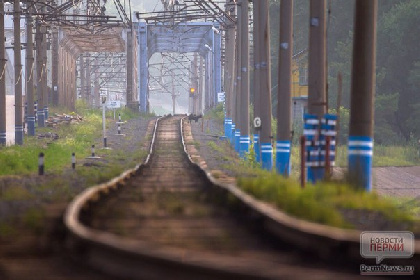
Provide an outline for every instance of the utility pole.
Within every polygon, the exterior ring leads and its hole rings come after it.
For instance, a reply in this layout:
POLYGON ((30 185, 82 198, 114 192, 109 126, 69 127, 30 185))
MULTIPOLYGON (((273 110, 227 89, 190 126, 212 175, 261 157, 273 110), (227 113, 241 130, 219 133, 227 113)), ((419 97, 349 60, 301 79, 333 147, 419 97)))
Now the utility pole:
POLYGON ((58 56, 58 48, 59 50, 58 41, 58 27, 53 27, 51 37, 52 60, 52 73, 51 71, 52 78, 51 76, 52 84, 52 101, 53 105, 57 106, 59 105, 58 86, 58 56))
MULTIPOLYGON (((227 27, 225 34, 225 78, 224 82, 225 94, 226 94, 225 99, 225 135, 228 139, 232 140, 232 126, 233 118, 232 114, 234 110, 233 110, 232 106, 234 93, 233 94, 233 89, 235 65, 235 24, 230 23, 227 27)), ((231 17, 235 17, 235 6, 231 0, 226 0, 226 11, 231 17)))
POLYGON ((326 112, 327 105, 326 102, 326 14, 326 0, 310 0, 310 23, 309 46, 309 71, 308 84, 309 88, 308 101, 308 112, 321 118, 326 112))
POLYGON ((194 92, 193 92, 191 97, 192 99, 192 113, 196 115, 198 115, 198 110, 199 104, 198 106, 199 99, 197 93, 198 95, 198 57, 197 53, 194 53, 194 58, 192 62, 193 69, 192 74, 192 87, 194 88, 194 92))
MULTIPOLYGON (((308 95, 308 113, 315 118, 319 126, 320 120, 327 112, 326 91, 326 0, 310 0, 310 19, 309 42, 309 60, 308 95)), ((308 166, 307 175, 308 181, 315 182, 324 178, 325 168, 319 165, 317 166, 308 166)), ((318 137, 313 141, 315 151, 320 152, 318 148, 319 144, 318 137)), ((315 163, 319 164, 319 160, 315 163)))
POLYGON ((201 114, 203 114, 203 77, 204 79, 203 73, 204 61, 202 56, 200 56, 200 61, 199 79, 198 84, 199 84, 198 88, 199 102, 198 112, 201 114))
POLYGON ((279 52, 278 91, 278 98, 277 118, 278 122, 277 129, 276 158, 276 169, 279 174, 282 174, 289 177, 291 168, 290 160, 291 142, 291 133, 292 129, 291 122, 291 118, 292 96, 291 97, 292 82, 291 78, 292 70, 293 34, 293 0, 281 0, 280 7, 280 39, 279 52))
POLYGON ((91 81, 91 62, 90 55, 88 52, 86 59, 86 69, 85 73, 86 77, 85 82, 86 80, 86 101, 88 105, 92 106, 93 104, 92 92, 91 81))
MULTIPOLYGON (((2 12, 0 15, 0 146, 6 146, 6 82, 5 78, 6 70, 5 45, 5 40, 4 17, 4 13, 2 12)), ((2 0, 0 2, 0 11, 5 11, 4 10, 4 1, 2 0)))
POLYGON ((174 74, 172 70, 172 95, 171 93, 172 98, 173 112, 173 116, 175 116, 175 108, 176 102, 175 104, 176 98, 175 92, 174 79, 174 74))
POLYGON ((245 157, 245 153, 249 152, 250 140, 249 115, 249 20, 248 13, 249 4, 248 0, 241 0, 241 36, 240 40, 241 52, 241 70, 241 85, 240 116, 241 119, 240 124, 240 150, 239 152, 241 157, 245 157))
POLYGON ((256 156, 256 161, 261 163, 260 137, 260 133, 261 127, 256 127, 255 124, 256 120, 261 119, 261 90, 260 75, 261 61, 260 57, 261 39, 260 17, 261 1, 253 1, 253 50, 254 70, 253 93, 254 122, 254 135, 253 140, 254 148, 254 152, 256 156))
POLYGON ((21 51, 20 26, 20 1, 14 1, 14 16, 13 20, 14 24, 14 44, 15 76, 15 143, 18 145, 23 145, 23 127, 22 110, 23 106, 22 97, 22 74, 21 51))
POLYGON ((271 83, 270 42, 269 19, 269 8, 268 10, 269 0, 260 0, 258 4, 260 5, 259 12, 259 16, 260 26, 259 24, 260 35, 258 44, 261 44, 258 48, 260 54, 259 55, 260 62, 259 63, 261 99, 260 111, 261 117, 261 152, 262 166, 264 169, 271 170, 273 165, 273 150, 271 140, 271 120, 272 116, 271 99, 271 83))
MULTIPOLYGON (((42 37, 42 66, 43 72, 41 78, 42 91, 44 104, 44 116, 45 120, 47 120, 49 115, 48 105, 49 101, 49 97, 47 83, 47 78, 48 74, 47 67, 47 27, 43 26, 41 31, 42 37)), ((43 12, 46 12, 46 8, 45 5, 42 9, 43 12)))
POLYGON ((127 99, 127 106, 132 109, 134 110, 138 108, 139 107, 134 104, 133 103, 133 35, 132 30, 128 31, 127 32, 127 60, 126 58, 127 68, 126 75, 127 75, 126 79, 127 99))
POLYGON ((41 83, 44 72, 43 68, 42 49, 43 44, 42 43, 43 37, 41 33, 41 23, 37 19, 36 26, 35 40, 36 42, 36 74, 37 72, 36 79, 36 89, 37 97, 38 101, 37 112, 38 127, 45 127, 44 102, 45 102, 43 93, 42 82, 41 83))
POLYGON ((86 96, 86 84, 85 80, 86 76, 85 73, 85 69, 84 58, 82 54, 80 57, 80 91, 81 99, 84 100, 85 100, 86 96))
POLYGON ((33 72, 34 65, 33 42, 33 29, 32 8, 29 8, 29 12, 26 16, 26 34, 27 38, 26 57, 26 94, 27 108, 27 112, 28 136, 35 136, 35 123, 34 100, 34 70, 33 72))
POLYGON ((356 0, 353 49, 352 73, 351 94, 351 106, 349 136, 349 149, 348 156, 350 180, 357 186, 362 187, 368 191, 372 190, 372 166, 373 144, 373 129, 375 80, 376 50, 376 42, 377 0, 363 1, 365 0, 356 0))
POLYGON ((235 111, 233 115, 234 116, 234 120, 232 125, 232 129, 235 129, 234 136, 234 143, 235 151, 239 153, 240 149, 240 138, 241 116, 240 111, 241 113, 241 74, 242 76, 241 69, 241 54, 242 50, 241 46, 242 28, 242 15, 241 17, 242 10, 241 3, 237 3, 237 10, 236 47, 236 77, 234 86, 235 90, 234 91, 235 95, 234 100, 234 105, 235 111))

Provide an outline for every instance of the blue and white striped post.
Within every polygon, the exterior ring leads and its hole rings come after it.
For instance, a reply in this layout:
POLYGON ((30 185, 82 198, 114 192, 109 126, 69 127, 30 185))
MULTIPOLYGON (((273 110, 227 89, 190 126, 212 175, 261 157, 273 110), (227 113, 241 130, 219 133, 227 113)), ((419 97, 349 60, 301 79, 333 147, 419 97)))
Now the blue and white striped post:
POLYGON ((372 190, 372 168, 373 146, 373 138, 366 136, 349 136, 349 147, 348 154, 349 172, 350 180, 354 183, 365 188, 365 190, 370 191, 372 190))
POLYGON ((248 154, 250 146, 250 141, 251 141, 249 136, 243 135, 241 136, 240 137, 240 147, 239 154, 241 158, 244 158, 247 152, 248 154))
POLYGON ((49 111, 48 106, 44 106, 44 114, 45 120, 47 120, 49 116, 49 111))
POLYGON ((232 124, 232 119, 228 118, 226 118, 225 121, 224 132, 225 130, 225 136, 229 139, 231 139, 231 134, 232 128, 231 130, 232 124))
POLYGON ((324 179, 324 168, 320 166, 320 153, 319 130, 319 121, 316 115, 304 114, 304 136, 306 137, 306 141, 305 145, 306 149, 305 158, 306 158, 307 174, 307 178, 308 182, 315 183, 320 180, 324 179))
POLYGON ((15 144, 19 145, 23 145, 24 133, 24 129, 22 125, 15 125, 15 144))
POLYGON ((33 111, 35 118, 35 122, 37 122, 37 110, 38 104, 36 100, 34 103, 34 113, 33 111))
POLYGON ((35 136, 35 125, 36 117, 34 116, 30 117, 27 117, 27 123, 28 135, 31 136, 35 136))
POLYGON ((37 110, 37 115, 38 127, 45 127, 45 114, 44 110, 37 110))
POLYGON ((235 146, 235 136, 236 126, 233 122, 232 120, 232 122, 230 134, 230 141, 233 147, 235 146))
POLYGON ((0 146, 5 146, 6 144, 6 132, 0 132, 0 146))
POLYGON ((325 166, 326 162, 326 138, 328 137, 330 138, 330 142, 329 149, 330 147, 329 155, 329 159, 330 165, 331 167, 335 165, 335 159, 336 143, 335 139, 336 137, 336 133, 335 129, 337 121, 337 115, 327 114, 322 118, 321 123, 321 130, 320 139, 321 151, 320 160, 322 165, 325 166))
POLYGON ((259 134, 254 134, 253 140, 253 144, 254 148, 255 158, 256 162, 260 163, 261 161, 261 151, 260 142, 260 138, 259 134))
POLYGON ((240 131, 241 130, 237 129, 235 131, 235 151, 239 153, 240 151, 240 131))
POLYGON ((291 163, 290 159, 291 147, 291 142, 289 141, 277 141, 276 146, 276 169, 278 173, 283 175, 287 177, 290 175, 291 171, 291 163))
POLYGON ((272 170, 273 164, 273 149, 271 143, 261 143, 261 152, 262 168, 268 170, 272 170))

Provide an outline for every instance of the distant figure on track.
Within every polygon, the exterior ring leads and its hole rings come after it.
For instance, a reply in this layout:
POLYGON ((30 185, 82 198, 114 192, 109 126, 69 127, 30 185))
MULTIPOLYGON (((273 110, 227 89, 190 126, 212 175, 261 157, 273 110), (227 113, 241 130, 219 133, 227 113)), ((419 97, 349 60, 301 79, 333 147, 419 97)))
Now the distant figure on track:
POLYGON ((200 115, 190 114, 188 117, 189 121, 192 122, 190 121, 195 120, 195 122, 198 122, 199 119, 203 117, 200 113, 200 115))

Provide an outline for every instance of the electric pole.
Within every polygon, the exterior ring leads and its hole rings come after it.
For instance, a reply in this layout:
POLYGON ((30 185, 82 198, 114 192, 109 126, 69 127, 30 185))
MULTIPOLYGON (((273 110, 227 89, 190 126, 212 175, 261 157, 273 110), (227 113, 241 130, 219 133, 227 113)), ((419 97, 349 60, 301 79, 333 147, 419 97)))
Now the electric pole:
POLYGON ((249 4, 248 0, 241 0, 241 36, 240 40, 241 52, 240 63, 241 61, 241 89, 240 93, 241 97, 240 108, 240 119, 241 117, 240 126, 240 150, 239 152, 241 157, 244 157, 247 152, 249 151, 250 141, 249 114, 249 19, 248 15, 249 4))
POLYGON ((320 118, 326 113, 327 104, 326 103, 326 14, 326 0, 310 0, 310 23, 309 46, 309 58, 308 97, 308 112, 320 118))
POLYGON ((277 116, 278 123, 277 126, 276 161, 276 169, 278 173, 288 177, 290 173, 291 132, 292 130, 291 119, 292 95, 291 97, 292 83, 291 76, 292 72, 293 38, 293 0, 281 0, 280 7, 280 36, 279 53, 278 90, 277 101, 278 99, 277 116))
MULTIPOLYGON (((47 83, 47 78, 48 74, 47 67, 47 27, 44 25, 42 28, 42 49, 41 47, 42 53, 42 66, 43 72, 41 78, 42 91, 44 104, 44 115, 45 121, 48 119, 49 113, 48 107, 49 103, 49 97, 47 83)), ((45 6, 41 9, 44 13, 46 12, 46 8, 45 6)))
POLYGON ((234 96, 235 102, 235 109, 233 125, 235 129, 234 139, 234 143, 235 151, 239 153, 240 149, 240 138, 241 134, 240 130, 241 126, 241 97, 242 99, 241 90, 241 84, 242 86, 241 79, 242 74, 241 71, 241 55, 242 51, 241 44, 242 38, 241 40, 242 34, 242 21, 243 19, 241 15, 242 11, 241 3, 237 3, 237 13, 236 46, 236 73, 235 86, 234 84, 235 90, 235 98, 234 96))
POLYGON ((260 46, 258 48, 260 52, 259 58, 260 78, 260 87, 261 105, 260 109, 261 117, 261 152, 262 166, 264 169, 271 170, 273 165, 273 155, 271 125, 272 112, 271 103, 271 77, 270 44, 269 15, 269 0, 262 0, 257 2, 260 6, 259 13, 259 18, 260 24, 259 28, 260 32, 259 42, 260 46))
POLYGON ((199 101, 198 100, 199 105, 198 108, 198 112, 201 114, 203 114, 203 86, 204 70, 203 72, 204 64, 204 60, 202 56, 200 56, 199 69, 200 69, 199 72, 198 89, 199 101))
POLYGON ((351 94, 351 106, 349 136, 349 147, 348 156, 350 180, 358 186, 370 191, 372 188, 372 167, 373 145, 374 106, 376 51, 376 42, 377 0, 356 0, 353 49, 352 73, 351 94))
POLYGON ((126 62, 127 66, 126 77, 127 102, 127 106, 133 110, 137 109, 135 104, 133 104, 134 99, 133 98, 133 35, 132 30, 128 30, 130 31, 127 31, 127 57, 126 62))
MULTIPOLYGON (((308 70, 309 74, 308 81, 308 112, 314 120, 313 121, 319 123, 315 126, 320 126, 320 119, 327 113, 326 90, 326 0, 310 0, 310 17, 309 40, 309 65, 308 70)), ((325 170, 320 160, 319 137, 315 136, 312 142, 315 145, 311 148, 319 155, 314 155, 315 161, 310 163, 315 166, 308 166, 307 171, 307 179, 313 183, 324 178, 325 170)), ((316 127, 313 131, 319 131, 316 127)))
POLYGON ((52 65, 51 79, 52 81, 52 104, 56 106, 59 105, 58 78, 58 70, 59 56, 58 52, 59 48, 58 41, 59 40, 58 35, 58 27, 56 26, 52 28, 51 41, 51 45, 52 53, 51 51, 52 65))
POLYGON ((260 131, 261 127, 256 127, 255 124, 261 117, 261 97, 260 70, 261 66, 260 55, 260 49, 261 45, 260 42, 261 38, 260 19, 260 12, 261 1, 253 1, 253 50, 254 70, 253 93, 254 122, 254 135, 253 139, 254 147, 254 152, 256 156, 256 161, 261 163, 260 137, 260 131))
POLYGON ((14 16, 13 20, 14 24, 14 41, 15 79, 15 143, 18 145, 23 145, 23 125, 22 110, 23 106, 22 97, 22 74, 21 51, 20 24, 20 1, 14 1, 14 16))
MULTIPOLYGON (((226 48, 225 55, 225 79, 224 83, 225 93, 225 108, 226 112, 225 119, 225 135, 228 139, 232 140, 232 126, 233 118, 232 114, 234 110, 232 107, 234 94, 233 89, 235 65, 235 24, 230 23, 227 27, 225 34, 225 44, 226 48)), ((230 16, 234 17, 236 13, 235 12, 235 6, 231 0, 226 0, 226 11, 230 16)))
POLYGON ((38 102, 37 111, 37 115, 38 127, 43 127, 45 126, 44 103, 45 102, 43 93, 42 82, 42 77, 44 74, 42 54, 42 48, 43 44, 42 43, 43 37, 41 33, 41 23, 37 19, 36 26, 35 40, 36 42, 36 74, 37 72, 36 79, 36 91, 38 102))
MULTIPOLYGON (((0 146, 6 145, 6 82, 5 78, 6 74, 6 68, 5 45, 5 38, 4 13, 2 12, 0 15, 0 146)), ((0 11, 5 11, 4 10, 4 1, 0 1, 0 11)))
POLYGON ((26 69, 25 73, 26 79, 26 91, 27 111, 28 136, 35 136, 35 123, 34 100, 34 65, 33 42, 33 21, 31 11, 32 13, 32 8, 29 8, 29 12, 26 17, 26 34, 27 38, 26 57, 26 69))

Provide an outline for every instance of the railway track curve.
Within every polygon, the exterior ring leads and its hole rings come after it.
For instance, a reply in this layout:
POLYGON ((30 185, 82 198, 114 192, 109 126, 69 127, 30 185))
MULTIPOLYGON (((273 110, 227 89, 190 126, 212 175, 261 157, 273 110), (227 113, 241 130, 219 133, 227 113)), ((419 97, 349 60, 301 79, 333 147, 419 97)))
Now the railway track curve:
POLYGON ((311 279, 357 279, 357 265, 342 272, 338 269, 321 261, 304 257, 302 253, 278 244, 262 224, 265 219, 261 214, 248 209, 235 197, 239 196, 233 190, 229 196, 225 187, 217 186, 217 182, 197 165, 193 163, 187 151, 183 133, 183 116, 162 117, 156 121, 148 155, 144 163, 104 184, 88 189, 75 198, 66 211, 64 221, 68 231, 67 245, 76 259, 108 274, 125 279, 298 279, 311 277, 311 279), (236 215, 227 209, 233 209, 236 215))

